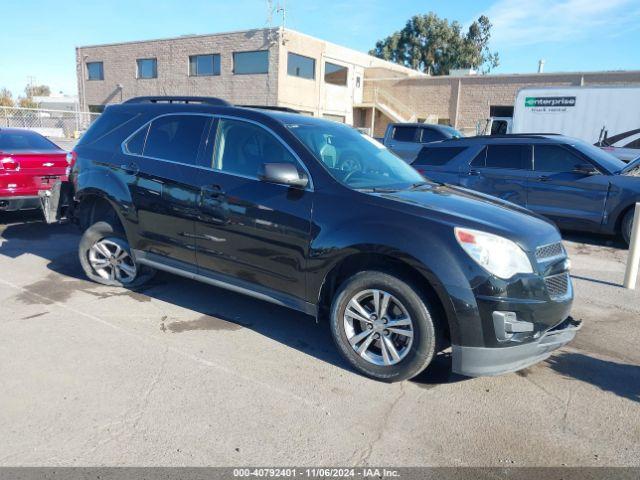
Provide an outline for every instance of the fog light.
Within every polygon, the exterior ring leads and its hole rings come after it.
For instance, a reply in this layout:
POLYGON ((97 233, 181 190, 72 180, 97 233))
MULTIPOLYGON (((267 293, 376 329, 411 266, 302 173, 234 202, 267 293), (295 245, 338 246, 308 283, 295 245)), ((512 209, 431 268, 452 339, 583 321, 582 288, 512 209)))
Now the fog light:
POLYGON ((492 315, 497 340, 504 341, 511 339, 515 333, 532 332, 534 329, 534 323, 518 320, 516 312, 502 311, 494 311, 492 315))

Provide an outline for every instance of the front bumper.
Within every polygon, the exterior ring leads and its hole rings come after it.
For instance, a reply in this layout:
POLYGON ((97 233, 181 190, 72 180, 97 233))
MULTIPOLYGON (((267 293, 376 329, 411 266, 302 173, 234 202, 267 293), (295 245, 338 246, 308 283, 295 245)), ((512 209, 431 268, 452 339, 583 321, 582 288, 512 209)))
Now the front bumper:
POLYGON ((534 341, 513 346, 499 348, 475 347, 452 345, 453 368, 454 373, 472 377, 498 375, 515 371, 528 367, 549 357, 553 351, 567 344, 575 337, 576 333, 582 326, 582 321, 567 317, 563 322, 547 331, 534 341))
POLYGON ((10 197, 0 197, 0 211, 12 211, 25 210, 36 209, 40 208, 40 201, 38 196, 12 196, 10 197))

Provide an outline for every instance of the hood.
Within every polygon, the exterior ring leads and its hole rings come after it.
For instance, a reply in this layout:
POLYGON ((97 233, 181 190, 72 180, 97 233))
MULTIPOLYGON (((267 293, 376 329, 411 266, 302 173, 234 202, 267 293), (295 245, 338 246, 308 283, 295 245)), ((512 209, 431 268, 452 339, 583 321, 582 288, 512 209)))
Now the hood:
POLYGON ((503 236, 519 244, 524 250, 532 252, 539 246, 557 242, 562 239, 556 226, 548 220, 530 211, 509 202, 477 192, 449 185, 435 185, 412 190, 404 190, 370 194, 386 199, 399 209, 406 212, 409 205, 414 215, 450 224, 452 228, 458 226, 475 229, 503 236))
POLYGON ((640 176, 640 157, 639 157, 634 160, 630 162, 627 166, 620 171, 620 174, 625 175, 636 176, 640 176))

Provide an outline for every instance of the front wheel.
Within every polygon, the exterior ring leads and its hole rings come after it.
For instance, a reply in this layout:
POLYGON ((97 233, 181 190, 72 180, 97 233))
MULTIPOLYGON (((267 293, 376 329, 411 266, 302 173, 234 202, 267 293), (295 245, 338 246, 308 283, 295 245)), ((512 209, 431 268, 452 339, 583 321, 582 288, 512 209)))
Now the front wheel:
POLYGON ((99 221, 87 228, 80 241, 79 248, 79 258, 83 269, 88 278, 103 285, 133 288, 140 286, 150 279, 155 271, 147 267, 141 266, 136 264, 125 236, 114 224, 116 222, 99 221))
POLYGON ((413 287, 396 277, 379 271, 365 271, 355 275, 344 283, 338 291, 332 304, 331 315, 331 327, 334 340, 343 356, 358 370, 369 377, 388 382, 402 381, 416 376, 428 366, 434 356, 436 344, 436 333, 429 307, 420 294, 413 287))
POLYGON ((630 245, 634 216, 634 210, 632 207, 625 215, 623 219, 621 227, 622 227, 622 235, 624 240, 627 245, 630 245))

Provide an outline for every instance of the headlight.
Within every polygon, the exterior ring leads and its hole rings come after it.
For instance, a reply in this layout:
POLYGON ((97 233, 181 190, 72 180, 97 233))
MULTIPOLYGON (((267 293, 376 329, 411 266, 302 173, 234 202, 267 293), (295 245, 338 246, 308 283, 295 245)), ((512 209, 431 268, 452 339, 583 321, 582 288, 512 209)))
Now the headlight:
POLYGON ((454 230, 457 241, 469 256, 490 273, 502 279, 508 279, 518 273, 533 273, 533 268, 525 252, 514 242, 508 239, 492 234, 480 231, 456 227, 454 230))

